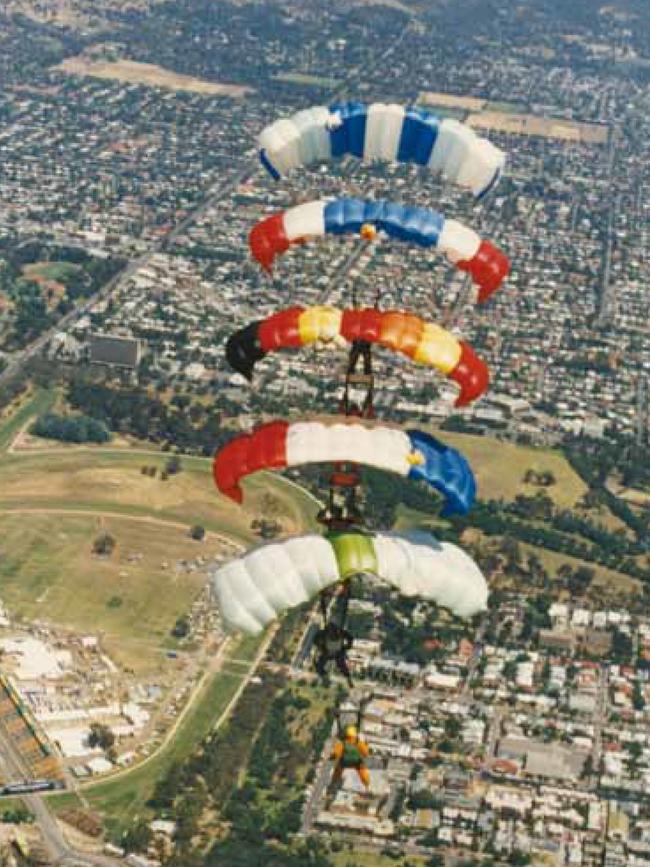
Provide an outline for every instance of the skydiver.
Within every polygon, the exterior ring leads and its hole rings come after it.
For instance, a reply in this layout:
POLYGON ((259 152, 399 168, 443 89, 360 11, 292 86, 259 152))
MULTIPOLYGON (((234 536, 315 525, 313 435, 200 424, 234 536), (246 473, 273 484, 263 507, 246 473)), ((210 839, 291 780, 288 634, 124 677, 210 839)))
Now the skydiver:
POLYGON ((349 378, 355 374, 359 361, 363 358, 363 374, 371 379, 373 374, 372 363, 372 344, 365 340, 354 340, 350 350, 346 375, 347 379, 343 398, 339 405, 339 412, 346 415, 367 418, 374 418, 372 378, 368 385, 366 395, 361 406, 350 400, 349 389, 349 378))
POLYGON ((332 784, 338 783, 342 780, 343 771, 347 769, 355 769, 366 790, 370 788, 370 774, 365 762, 370 752, 368 744, 359 737, 356 726, 350 725, 345 728, 344 738, 337 741, 329 758, 336 762, 332 777, 332 784))
POLYGON ((363 357, 363 374, 367 376, 372 376, 372 345, 369 341, 363 340, 354 340, 350 351, 347 371, 348 375, 354 374, 359 360, 363 357))
POLYGON ((315 663, 315 669, 326 685, 330 684, 327 672, 328 662, 334 661, 337 668, 345 678, 351 688, 353 684, 346 654, 353 644, 352 634, 331 620, 325 627, 317 632, 313 642, 319 653, 315 663))

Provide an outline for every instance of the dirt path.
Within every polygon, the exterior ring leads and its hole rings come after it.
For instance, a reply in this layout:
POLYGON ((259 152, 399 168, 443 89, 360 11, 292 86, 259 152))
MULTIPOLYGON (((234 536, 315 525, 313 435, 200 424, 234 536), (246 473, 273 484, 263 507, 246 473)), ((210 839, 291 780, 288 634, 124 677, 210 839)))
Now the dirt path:
MULTIPOLYGON (((111 518, 171 527, 182 530, 189 530, 191 524, 150 516, 143 516, 133 515, 126 512, 100 511, 91 510, 41 507, 36 508, 8 507, 0 506, 0 514, 65 515, 83 516, 95 518, 100 517, 111 518)), ((215 540, 233 545, 239 550, 245 550, 243 545, 227 535, 211 531, 206 531, 206 539, 215 540)))

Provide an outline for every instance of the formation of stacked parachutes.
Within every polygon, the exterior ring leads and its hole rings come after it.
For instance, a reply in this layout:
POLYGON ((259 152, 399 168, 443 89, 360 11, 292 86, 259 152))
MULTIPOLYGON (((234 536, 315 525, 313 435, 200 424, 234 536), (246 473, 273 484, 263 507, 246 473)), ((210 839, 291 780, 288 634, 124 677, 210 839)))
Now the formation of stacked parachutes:
MULTIPOLYGON (((358 515, 343 515, 340 521, 326 520, 327 532, 266 544, 216 569, 211 579, 226 626, 254 634, 287 611, 356 576, 374 576, 405 594, 431 600, 464 618, 486 609, 488 593, 486 581, 473 559, 457 545, 439 541, 429 534, 371 533, 359 527, 358 515)), ((423 431, 376 422, 371 402, 351 413, 347 399, 336 415, 294 421, 273 421, 232 439, 215 456, 213 468, 217 489, 237 502, 243 502, 241 479, 258 471, 322 463, 335 464, 331 484, 359 484, 354 468, 361 463, 429 485, 444 497, 443 515, 469 512, 476 495, 476 482, 467 460, 456 450, 423 431)), ((260 161, 275 180, 303 167, 344 157, 412 164, 425 168, 481 198, 497 184, 505 163, 504 153, 462 123, 415 108, 379 103, 345 102, 311 108, 272 123, 260 135, 260 161)), ((312 345, 350 349, 349 375, 361 353, 368 360, 373 346, 382 346, 438 371, 460 387, 456 405, 465 405, 481 396, 489 384, 489 370, 470 345, 436 324, 404 310, 381 310, 376 307, 288 306, 233 333, 226 344, 226 358, 233 369, 252 381, 255 366, 270 352, 312 345)), ((479 304, 489 299, 509 272, 509 260, 503 252, 464 224, 427 209, 385 201, 344 197, 305 202, 259 221, 249 235, 251 256, 267 271, 289 248, 329 236, 356 235, 370 241, 381 235, 441 256, 472 279, 479 304)))

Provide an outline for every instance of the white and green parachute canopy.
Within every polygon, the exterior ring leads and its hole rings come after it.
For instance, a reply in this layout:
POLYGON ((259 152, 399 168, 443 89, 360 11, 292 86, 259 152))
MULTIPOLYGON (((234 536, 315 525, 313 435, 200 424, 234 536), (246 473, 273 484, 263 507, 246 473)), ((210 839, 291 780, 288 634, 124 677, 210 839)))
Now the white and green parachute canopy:
POLYGON ((216 569, 210 578, 224 621, 229 629, 255 634, 289 609, 309 601, 329 586, 357 575, 370 575, 384 581, 406 596, 417 596, 447 608, 455 615, 467 618, 487 608, 488 590, 486 580, 474 560, 456 545, 439 541, 425 532, 415 534, 343 532, 323 536, 312 534, 264 545, 216 569))

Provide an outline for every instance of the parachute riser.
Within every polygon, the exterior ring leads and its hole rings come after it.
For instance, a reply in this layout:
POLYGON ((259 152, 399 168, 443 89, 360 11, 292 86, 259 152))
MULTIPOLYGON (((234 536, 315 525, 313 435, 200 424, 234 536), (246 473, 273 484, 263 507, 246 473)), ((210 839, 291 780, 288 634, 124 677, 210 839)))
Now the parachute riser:
MULTIPOLYGON (((361 478, 357 464, 345 462, 336 462, 329 478, 328 502, 326 508, 319 514, 318 519, 329 531, 338 530, 349 530, 363 526, 364 522, 359 506, 359 489, 361 478)), ((374 378, 372 364, 372 345, 365 341, 354 341, 349 352, 342 394, 338 409, 340 414, 348 418, 355 418, 374 419, 374 378), (352 398, 351 389, 358 386, 365 388, 360 407, 352 398), (363 360, 363 373, 356 373, 357 365, 363 360)))

